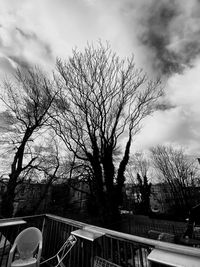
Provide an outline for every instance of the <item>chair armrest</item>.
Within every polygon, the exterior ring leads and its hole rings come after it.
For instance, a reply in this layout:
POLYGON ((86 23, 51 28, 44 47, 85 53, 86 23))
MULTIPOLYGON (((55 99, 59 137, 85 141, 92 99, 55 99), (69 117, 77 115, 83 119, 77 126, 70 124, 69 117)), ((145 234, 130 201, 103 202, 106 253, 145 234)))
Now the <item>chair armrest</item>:
MULTIPOLYGON (((40 263, 41 254, 42 252, 42 240, 39 244, 37 256, 37 266, 39 267, 40 263)), ((8 265, 8 267, 9 267, 9 266, 8 265)))
POLYGON ((16 243, 14 243, 9 253, 9 259, 8 257, 7 267, 10 267, 12 262, 15 251, 17 246, 16 243))

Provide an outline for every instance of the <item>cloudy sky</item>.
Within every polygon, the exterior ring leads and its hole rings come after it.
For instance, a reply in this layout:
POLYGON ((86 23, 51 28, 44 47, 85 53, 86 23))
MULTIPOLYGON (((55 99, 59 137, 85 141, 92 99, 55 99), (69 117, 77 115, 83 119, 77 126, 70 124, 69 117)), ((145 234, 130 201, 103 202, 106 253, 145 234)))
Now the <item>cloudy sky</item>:
POLYGON ((0 77, 14 72, 15 68, 21 66, 40 65, 46 69, 53 70, 56 57, 68 58, 73 47, 83 48, 87 42, 95 42, 99 40, 110 42, 112 48, 121 56, 129 56, 134 52, 137 67, 142 67, 148 74, 150 78, 161 76, 166 94, 158 109, 151 118, 146 119, 143 123, 143 129, 134 141, 133 150, 145 149, 153 145, 171 143, 175 146, 184 146, 191 155, 200 156, 200 0, 194 0, 77 0, 0 0, 0 77))

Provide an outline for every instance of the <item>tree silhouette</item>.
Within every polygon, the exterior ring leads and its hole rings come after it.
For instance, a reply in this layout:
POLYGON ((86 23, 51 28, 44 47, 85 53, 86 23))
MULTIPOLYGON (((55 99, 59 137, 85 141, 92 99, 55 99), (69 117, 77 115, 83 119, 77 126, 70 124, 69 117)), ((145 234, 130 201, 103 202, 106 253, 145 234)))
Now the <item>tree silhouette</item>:
POLYGON ((4 135, 0 137, 5 147, 13 157, 7 185, 7 190, 3 196, 2 201, 2 214, 6 217, 11 217, 13 213, 13 204, 15 196, 15 191, 18 183, 24 179, 31 171, 37 158, 32 152, 31 148, 34 144, 34 140, 40 136, 42 130, 47 124, 50 117, 49 113, 50 113, 51 106, 55 96, 53 92, 53 85, 39 69, 32 70, 17 70, 14 81, 5 81, 3 85, 3 91, 0 98, 3 103, 5 108, 2 113, 4 121, 3 126, 4 135))
POLYGON ((142 177, 141 176, 138 172, 137 175, 137 177, 139 189, 140 195, 141 193, 141 198, 140 209, 142 212, 142 213, 146 215, 149 214, 150 210, 150 204, 151 186, 152 184, 149 182, 147 177, 146 174, 142 177))
POLYGON ((159 86, 159 81, 149 81, 142 71, 135 68, 133 56, 123 61, 111 51, 109 45, 105 46, 100 43, 97 47, 88 45, 83 52, 74 50, 72 56, 65 63, 61 60, 57 60, 57 67, 59 74, 57 78, 57 85, 60 91, 57 101, 57 110, 53 117, 54 121, 53 126, 56 132, 62 139, 69 150, 74 154, 76 159, 90 166, 92 174, 92 190, 94 194, 93 200, 100 217, 104 223, 109 223, 118 217, 118 208, 122 201, 122 191, 125 179, 125 171, 129 158, 130 149, 133 135, 139 131, 140 127, 140 121, 153 111, 156 100, 161 96, 162 92, 159 86), (121 148, 121 154, 118 153, 121 148))
POLYGON ((194 161, 194 160, 189 159, 182 149, 177 149, 170 146, 158 146, 151 149, 152 157, 152 161, 156 170, 158 170, 161 175, 162 179, 165 183, 169 185, 170 190, 171 202, 176 208, 177 213, 183 213, 187 214, 188 212, 194 204, 193 202, 191 189, 198 184, 198 169, 194 161))

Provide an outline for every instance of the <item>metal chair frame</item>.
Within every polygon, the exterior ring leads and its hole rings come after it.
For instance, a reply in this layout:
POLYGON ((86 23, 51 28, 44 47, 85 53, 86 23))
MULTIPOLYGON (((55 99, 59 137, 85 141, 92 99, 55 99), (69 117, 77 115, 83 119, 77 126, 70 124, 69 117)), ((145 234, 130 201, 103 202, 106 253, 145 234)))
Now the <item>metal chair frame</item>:
POLYGON ((76 237, 74 235, 70 235, 68 238, 61 247, 56 254, 40 263, 41 264, 45 263, 55 258, 56 258, 58 263, 54 266, 57 267, 60 265, 61 267, 65 267, 64 263, 62 262, 66 256, 70 251, 77 241, 76 237))
POLYGON ((121 267, 121 266, 111 262, 98 256, 95 256, 94 260, 94 264, 93 267, 121 267))

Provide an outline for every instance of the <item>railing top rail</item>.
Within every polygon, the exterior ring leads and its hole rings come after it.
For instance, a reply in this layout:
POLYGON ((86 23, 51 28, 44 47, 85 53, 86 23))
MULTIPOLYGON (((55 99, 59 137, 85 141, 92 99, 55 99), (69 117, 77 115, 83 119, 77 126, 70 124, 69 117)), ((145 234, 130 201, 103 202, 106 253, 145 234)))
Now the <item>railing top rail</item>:
POLYGON ((49 214, 46 214, 46 217, 65 223, 71 224, 82 228, 88 226, 92 229, 100 232, 104 232, 106 236, 126 241, 130 241, 138 243, 160 249, 180 254, 195 256, 200 258, 200 249, 171 243, 165 242, 160 241, 147 238, 133 235, 108 229, 96 226, 83 223, 73 220, 49 214))
POLYGON ((130 241, 141 244, 145 246, 148 246, 175 253, 193 256, 200 258, 200 249, 171 243, 164 242, 147 238, 133 235, 104 228, 84 223, 70 219, 64 218, 59 216, 48 214, 39 214, 41 215, 28 216, 3 219, 0 220, 2 222, 20 220, 18 219, 23 219, 25 220, 29 218, 45 217, 56 221, 75 226, 76 227, 81 229, 85 227, 92 229, 95 231, 102 232, 108 237, 119 239, 123 241, 130 241))
POLYGON ((0 222, 10 222, 14 221, 23 220, 30 218, 44 217, 47 215, 45 214, 39 214, 37 215, 24 216, 18 217, 4 218, 0 219, 0 222))
POLYGON ((80 228, 87 226, 88 226, 88 224, 74 220, 70 219, 55 215, 49 214, 45 214, 45 217, 50 218, 59 222, 66 223, 77 227, 80 228))

